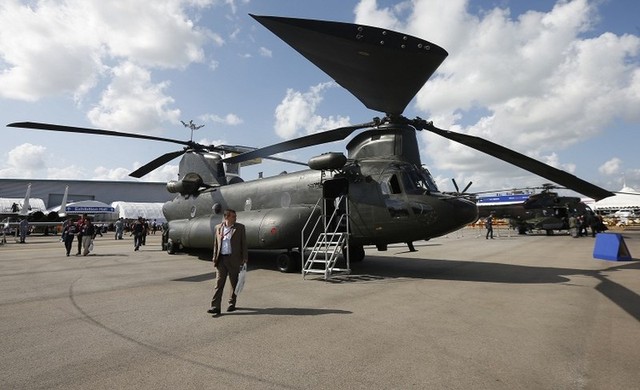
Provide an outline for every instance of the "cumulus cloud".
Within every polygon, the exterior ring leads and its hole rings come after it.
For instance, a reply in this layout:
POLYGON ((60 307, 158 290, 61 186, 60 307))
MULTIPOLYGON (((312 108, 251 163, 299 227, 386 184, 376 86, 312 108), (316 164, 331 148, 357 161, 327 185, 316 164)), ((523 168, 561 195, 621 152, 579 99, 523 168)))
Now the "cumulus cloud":
POLYGON ((620 171, 622 164, 622 160, 616 157, 609 160, 599 167, 599 172, 605 175, 615 175, 620 173, 620 171))
POLYGON ((273 55, 272 51, 264 47, 260 47, 259 52, 261 56, 271 58, 273 55))
POLYGON ((323 99, 323 94, 325 90, 336 86, 334 82, 328 82, 313 86, 305 93, 288 89, 285 97, 275 110, 276 123, 275 124, 275 130, 277 135, 284 139, 288 139, 300 135, 312 134, 320 131, 349 125, 349 117, 335 116, 323 117, 315 113, 323 99), (302 134, 299 131, 303 130, 302 134))
POLYGON ((5 168, 0 169, 0 177, 15 178, 40 178, 44 177, 52 179, 76 179, 88 176, 86 170, 76 165, 72 165, 63 167, 55 166, 57 160, 55 155, 50 153, 46 147, 41 145, 35 145, 28 143, 19 145, 8 152, 5 168))
POLYGON ((88 117, 93 124, 100 127, 129 130, 139 132, 157 131, 162 128, 162 123, 167 121, 176 123, 179 119, 180 110, 168 107, 175 101, 163 92, 168 86, 168 82, 155 84, 151 82, 151 76, 148 71, 132 63, 128 62, 113 69, 113 80, 103 93, 99 104, 88 112, 88 117))
POLYGON ((28 143, 20 145, 9 152, 7 163, 12 167, 23 169, 28 172, 31 171, 37 171, 45 168, 46 147, 39 145, 35 145, 28 143))
POLYGON ((31 6, 15 0, 7 0, 0 5, 0 57, 3 70, 0 74, 0 97, 30 101, 64 93, 82 95, 92 88, 112 64, 128 60, 141 66, 167 68, 183 68, 191 63, 204 61, 203 45, 209 42, 222 43, 212 38, 216 34, 195 25, 186 15, 183 9, 184 5, 206 7, 211 1, 189 2, 171 0, 148 2, 140 0, 125 1, 71 0, 60 2, 40 1, 31 6))
POLYGON ((178 179, 178 173, 179 169, 178 165, 167 164, 153 171, 141 178, 142 181, 151 182, 166 182, 178 179))
POLYGON ((224 116, 220 116, 215 114, 205 114, 200 117, 201 120, 221 124, 232 126, 236 126, 242 124, 243 120, 237 115, 232 113, 229 113, 224 116))
MULTIPOLYGON (((24 143, 9 151, 4 168, 0 169, 0 177, 13 178, 40 178, 45 177, 49 179, 67 180, 71 179, 112 180, 118 181, 129 180, 137 180, 159 182, 176 180, 179 166, 167 164, 153 171, 141 179, 135 179, 128 175, 143 164, 138 162, 131 168, 120 167, 116 168, 108 168, 100 166, 92 171, 83 166, 74 164, 61 166, 59 157, 49 152, 45 146, 24 143)), ((200 142, 208 144, 205 140, 200 142)), ((214 144, 220 144, 217 140, 214 144)))

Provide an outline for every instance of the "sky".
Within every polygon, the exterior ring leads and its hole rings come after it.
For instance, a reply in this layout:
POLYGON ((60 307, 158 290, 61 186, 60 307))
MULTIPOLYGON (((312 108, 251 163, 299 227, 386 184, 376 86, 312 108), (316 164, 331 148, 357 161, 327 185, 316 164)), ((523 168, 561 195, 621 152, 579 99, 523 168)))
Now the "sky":
MULTIPOLYGON (((205 126, 193 132, 194 142, 261 147, 340 126, 365 122, 384 114, 367 109, 358 100, 248 15, 253 14, 319 19, 362 24, 395 30, 425 39, 446 49, 450 55, 407 107, 403 115, 433 120, 436 127, 478 136, 513 149, 615 192, 625 185, 640 191, 640 149, 637 135, 640 124, 640 4, 634 0, 544 0, 533 2, 501 0, 415 0, 411 1, 337 0, 130 0, 4 0, 0 5, 0 157, 0 178, 170 181, 177 178, 179 158, 137 180, 127 174, 162 154, 181 149, 177 144, 114 137, 51 132, 3 127, 11 122, 34 121, 112 130, 187 140, 192 136, 181 120, 205 126)), ((429 133, 418 133, 422 162, 431 172, 441 190, 453 191, 452 177, 462 186, 472 180, 471 192, 537 186, 549 181, 482 153, 429 133)), ((294 165, 264 160, 262 164, 241 169, 244 180, 302 169, 294 165)), ((329 151, 344 151, 348 140, 282 153, 279 157, 306 162, 310 157, 329 151)))

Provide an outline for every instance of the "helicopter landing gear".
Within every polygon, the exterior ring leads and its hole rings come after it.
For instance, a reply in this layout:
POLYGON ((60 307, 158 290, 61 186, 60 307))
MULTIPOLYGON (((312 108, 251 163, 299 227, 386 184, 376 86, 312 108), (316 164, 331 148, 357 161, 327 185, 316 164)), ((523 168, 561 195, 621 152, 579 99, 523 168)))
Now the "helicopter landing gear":
POLYGON ((277 267, 280 272, 287 273, 291 273, 299 271, 301 267, 301 256, 299 252, 293 251, 287 251, 289 252, 284 252, 279 255, 276 260, 277 267))
POLYGON ((349 252, 349 258, 350 262, 354 263, 363 261, 365 257, 365 252, 363 246, 359 245, 350 245, 346 248, 349 252))
POLYGON ((177 250, 177 245, 170 239, 168 239, 165 245, 166 250, 168 254, 175 254, 177 250))

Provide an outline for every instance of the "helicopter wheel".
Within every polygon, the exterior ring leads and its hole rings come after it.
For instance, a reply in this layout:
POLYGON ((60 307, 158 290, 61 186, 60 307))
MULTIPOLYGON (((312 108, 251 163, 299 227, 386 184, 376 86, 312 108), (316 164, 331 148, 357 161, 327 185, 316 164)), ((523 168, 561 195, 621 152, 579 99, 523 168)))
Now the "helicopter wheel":
POLYGON ((175 254, 176 252, 176 246, 170 238, 166 243, 166 250, 168 254, 175 254))
POLYGON ((363 246, 359 245, 352 245, 346 248, 349 252, 349 258, 351 263, 355 263, 364 261, 365 256, 365 252, 363 246))
POLYGON ((300 269, 301 265, 300 263, 301 259, 299 252, 283 252, 277 257, 276 261, 277 267, 280 272, 287 273, 291 273, 296 272, 300 269))

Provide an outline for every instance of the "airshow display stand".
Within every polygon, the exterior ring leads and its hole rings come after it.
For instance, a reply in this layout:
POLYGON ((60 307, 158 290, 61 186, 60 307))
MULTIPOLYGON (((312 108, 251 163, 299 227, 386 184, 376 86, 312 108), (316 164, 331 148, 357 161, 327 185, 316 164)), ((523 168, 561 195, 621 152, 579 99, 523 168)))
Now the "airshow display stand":
POLYGON ((593 257, 595 258, 607 260, 618 261, 632 260, 632 257, 625 243, 622 235, 617 233, 600 233, 596 235, 595 245, 593 253, 593 257))

